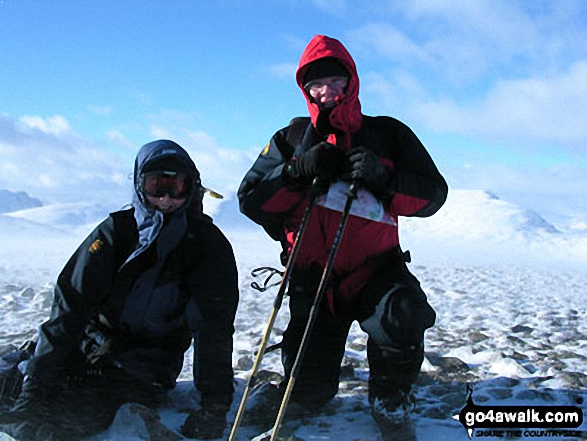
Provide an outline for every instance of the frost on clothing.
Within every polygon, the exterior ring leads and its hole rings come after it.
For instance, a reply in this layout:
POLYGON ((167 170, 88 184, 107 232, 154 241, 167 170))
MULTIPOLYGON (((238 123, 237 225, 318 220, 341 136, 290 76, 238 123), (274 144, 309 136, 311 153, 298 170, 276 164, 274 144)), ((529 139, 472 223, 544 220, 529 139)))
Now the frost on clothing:
POLYGON ((140 191, 139 177, 144 167, 152 161, 168 155, 184 163, 191 169, 194 182, 199 182, 199 175, 192 161, 181 147, 170 141, 158 141, 144 146, 139 153, 135 166, 135 190, 132 209, 113 213, 94 230, 80 246, 60 274, 55 289, 55 298, 49 320, 41 326, 36 354, 29 364, 27 373, 49 388, 84 363, 79 347, 88 323, 95 321, 98 314, 106 317, 111 326, 112 342, 111 351, 104 359, 146 383, 173 387, 182 367, 184 354, 194 337, 194 380, 201 393, 229 403, 233 392, 232 349, 233 323, 238 301, 237 270, 231 246, 222 233, 208 217, 193 209, 193 204, 199 204, 198 186, 194 184, 186 202, 178 211, 164 215, 146 203, 140 191))
MULTIPOLYGON (((445 203, 448 188, 446 183, 419 139, 406 125, 391 117, 373 117, 362 115, 358 96, 359 82, 354 61, 341 43, 328 37, 317 36, 310 42, 301 58, 296 77, 308 105, 310 121, 298 144, 293 147, 293 156, 299 156, 318 143, 326 139, 344 151, 358 146, 373 151, 384 165, 393 171, 394 178, 378 201, 385 214, 381 214, 375 219, 351 215, 339 249, 334 268, 335 277, 340 283, 337 295, 341 300, 353 299, 373 273, 377 257, 399 247, 398 216, 431 216, 445 203), (323 57, 334 57, 349 71, 350 77, 346 93, 332 110, 320 110, 303 89, 304 72, 309 64, 323 57)), ((284 167, 289 158, 281 147, 291 127, 287 126, 277 132, 244 178, 238 192, 241 211, 254 221, 263 226, 275 240, 288 241, 291 246, 307 201, 307 187, 292 186, 284 175, 284 167)), ((341 218, 341 212, 322 206, 317 206, 312 213, 303 243, 300 249, 296 267, 308 268, 314 265, 323 268, 341 218)), ((328 294, 331 303, 333 294, 328 294)))

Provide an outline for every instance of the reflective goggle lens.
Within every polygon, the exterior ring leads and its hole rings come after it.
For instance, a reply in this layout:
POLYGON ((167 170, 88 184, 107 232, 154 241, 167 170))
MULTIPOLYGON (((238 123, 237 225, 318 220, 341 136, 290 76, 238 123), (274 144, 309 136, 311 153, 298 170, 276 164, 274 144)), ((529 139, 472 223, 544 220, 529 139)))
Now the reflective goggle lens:
POLYGON ((153 172, 142 174, 142 190, 145 195, 153 197, 162 197, 166 195, 174 199, 181 199, 186 198, 189 190, 189 180, 187 175, 179 174, 175 172, 162 171, 160 172, 153 172))
POLYGON ((347 85, 348 81, 347 77, 341 76, 334 76, 336 77, 331 77, 315 80, 305 84, 304 88, 312 95, 318 94, 322 92, 325 86, 327 86, 331 89, 338 91, 342 91, 347 85))

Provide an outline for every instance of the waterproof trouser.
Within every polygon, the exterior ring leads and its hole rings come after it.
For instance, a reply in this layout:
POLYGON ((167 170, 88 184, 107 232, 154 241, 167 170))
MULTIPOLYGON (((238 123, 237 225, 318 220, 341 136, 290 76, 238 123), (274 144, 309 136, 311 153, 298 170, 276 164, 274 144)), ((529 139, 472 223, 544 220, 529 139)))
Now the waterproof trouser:
MULTIPOLYGON (((336 395, 347 336, 353 321, 357 320, 368 334, 367 355, 370 369, 369 384, 369 397, 371 401, 377 397, 384 398, 400 389, 408 392, 417 378, 424 356, 424 331, 435 323, 435 314, 417 280, 403 263, 395 265, 383 266, 350 304, 336 304, 334 316, 325 303, 321 306, 292 395, 293 400, 308 407, 320 406, 325 404, 336 395)), ((293 272, 290 287, 290 321, 283 336, 282 351, 282 361, 287 378, 292 369, 308 318, 310 308, 320 276, 320 271, 314 268, 293 272)))

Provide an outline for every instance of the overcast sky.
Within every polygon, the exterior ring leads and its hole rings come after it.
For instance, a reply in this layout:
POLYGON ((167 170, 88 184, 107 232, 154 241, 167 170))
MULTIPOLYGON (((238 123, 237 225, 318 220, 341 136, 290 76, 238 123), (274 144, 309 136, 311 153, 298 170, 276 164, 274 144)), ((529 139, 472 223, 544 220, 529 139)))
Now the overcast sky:
POLYGON ((297 63, 307 42, 318 33, 341 39, 356 60, 361 80, 361 100, 364 113, 390 115, 404 121, 422 139, 452 188, 487 190, 548 215, 587 216, 587 32, 587 2, 579 0, 451 0, 362 1, 340 0, 209 0, 196 1, 112 0, 90 1, 64 0, 1 0, 0 9, 0 188, 25 191, 50 203, 84 198, 128 200, 128 178, 134 156, 142 144, 162 137, 176 140, 191 152, 207 183, 223 191, 237 188, 241 178, 273 133, 295 116, 306 115, 305 102, 293 79, 297 63))

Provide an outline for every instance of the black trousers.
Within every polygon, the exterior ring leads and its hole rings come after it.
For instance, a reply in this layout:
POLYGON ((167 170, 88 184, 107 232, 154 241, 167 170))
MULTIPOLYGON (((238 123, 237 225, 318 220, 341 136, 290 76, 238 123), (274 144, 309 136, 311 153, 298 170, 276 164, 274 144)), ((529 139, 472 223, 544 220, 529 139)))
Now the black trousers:
POLYGON ((133 402, 152 407, 162 404, 166 395, 165 389, 141 383, 135 378, 116 368, 111 368, 99 375, 91 373, 74 379, 70 378, 64 381, 58 392, 47 397, 34 397, 28 402, 17 402, 17 406, 26 407, 27 420, 2 429, 19 440, 39 440, 43 439, 74 440, 93 436, 107 429, 112 422, 120 406, 125 403, 133 402))
MULTIPOLYGON (((424 357, 424 331, 435 323, 435 314, 417 280, 409 271, 405 264, 383 265, 351 304, 335 304, 336 313, 332 314, 324 302, 320 307, 319 314, 309 338, 307 349, 292 394, 292 399, 309 407, 323 405, 335 396, 338 390, 341 365, 350 328, 355 319, 361 324, 368 319, 377 325, 364 330, 368 333, 367 356, 370 368, 369 387, 369 399, 383 398, 401 389, 408 392, 416 380, 424 357)), ((290 376, 308 319, 311 306, 315 296, 321 273, 317 268, 293 271, 289 290, 290 296, 289 306, 291 318, 283 337, 282 350, 282 361, 287 378, 290 376)))

